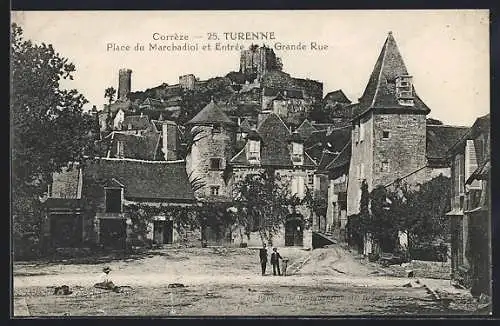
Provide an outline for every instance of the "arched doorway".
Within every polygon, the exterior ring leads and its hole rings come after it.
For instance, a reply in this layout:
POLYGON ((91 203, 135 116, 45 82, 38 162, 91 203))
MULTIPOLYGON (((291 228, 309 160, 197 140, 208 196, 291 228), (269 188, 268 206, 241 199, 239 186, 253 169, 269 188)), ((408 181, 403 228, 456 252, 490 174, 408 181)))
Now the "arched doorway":
POLYGON ((303 246, 303 234, 304 224, 302 216, 303 215, 298 214, 294 215, 290 215, 287 219, 285 223, 285 246, 303 246))

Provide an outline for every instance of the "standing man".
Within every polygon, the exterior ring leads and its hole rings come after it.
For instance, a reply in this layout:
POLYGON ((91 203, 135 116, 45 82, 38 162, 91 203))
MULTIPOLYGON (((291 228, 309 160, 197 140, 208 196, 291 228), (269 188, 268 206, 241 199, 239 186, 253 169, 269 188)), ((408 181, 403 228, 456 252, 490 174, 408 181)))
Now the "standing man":
POLYGON ((271 263, 273 267, 273 275, 275 276, 277 270, 278 275, 281 276, 281 274, 279 264, 279 259, 282 259, 281 255, 277 252, 277 247, 273 248, 273 252, 271 255, 271 263))
POLYGON ((266 244, 264 242, 263 246, 264 247, 260 249, 260 255, 259 253, 262 272, 262 276, 264 276, 265 275, 266 267, 268 259, 266 244))

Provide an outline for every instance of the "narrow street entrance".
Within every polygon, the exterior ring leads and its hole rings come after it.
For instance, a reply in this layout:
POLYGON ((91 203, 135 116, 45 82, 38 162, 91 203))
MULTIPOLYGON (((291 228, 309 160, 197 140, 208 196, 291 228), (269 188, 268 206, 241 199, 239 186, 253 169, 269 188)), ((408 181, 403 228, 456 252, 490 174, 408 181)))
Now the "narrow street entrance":
POLYGON ((303 224, 302 215, 290 215, 285 224, 285 246, 303 246, 303 228, 304 228, 303 224))

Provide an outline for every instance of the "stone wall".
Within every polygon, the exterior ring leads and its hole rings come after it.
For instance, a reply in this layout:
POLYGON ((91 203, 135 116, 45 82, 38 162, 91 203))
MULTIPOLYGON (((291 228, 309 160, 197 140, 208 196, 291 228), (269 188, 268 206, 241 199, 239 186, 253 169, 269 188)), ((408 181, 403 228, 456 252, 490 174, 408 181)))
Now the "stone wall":
POLYGON ((219 186, 219 196, 231 197, 231 185, 223 181, 224 169, 227 164, 234 154, 233 151, 235 140, 235 133, 225 128, 221 128, 220 132, 214 132, 213 128, 209 126, 198 126, 193 128, 198 128, 203 131, 195 137, 198 139, 193 145, 190 154, 187 160, 187 169, 188 175, 193 171, 191 179, 200 177, 206 185, 194 193, 199 198, 206 198, 210 197, 211 186, 219 186), (218 170, 210 170, 210 159, 219 158, 223 160, 222 165, 222 169, 218 170))
POLYGON ((347 196, 347 216, 359 213, 359 205, 361 197, 361 182, 362 184, 361 169, 368 184, 369 190, 371 190, 372 182, 373 151, 373 122, 372 113, 370 112, 357 123, 357 120, 352 129, 352 151, 349 170, 347 196), (364 124, 364 139, 358 141, 361 125, 364 124))
MULTIPOLYGON (((374 116, 373 144, 374 148, 373 165, 373 176, 372 187, 379 185, 385 185, 393 181, 397 178, 403 177, 417 170, 426 166, 426 115, 404 114, 378 114, 374 116), (389 171, 382 171, 382 165, 384 161, 388 161, 389 171), (383 131, 390 133, 388 139, 383 138, 383 131)), ((417 175, 413 175, 408 178, 409 183, 418 182, 417 175)))

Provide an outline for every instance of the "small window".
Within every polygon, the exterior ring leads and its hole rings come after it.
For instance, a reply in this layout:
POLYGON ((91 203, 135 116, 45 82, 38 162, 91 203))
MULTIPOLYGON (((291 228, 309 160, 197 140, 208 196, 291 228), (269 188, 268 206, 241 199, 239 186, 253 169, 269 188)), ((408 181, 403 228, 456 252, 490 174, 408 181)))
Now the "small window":
POLYGON ((114 189, 106 189, 105 192, 105 200, 106 204, 105 211, 107 213, 121 213, 122 211, 122 200, 121 195, 122 189, 116 188, 112 188, 114 189))
POLYGON ((389 172, 389 162, 387 161, 382 161, 381 170, 383 172, 389 172))
POLYGON ((308 174, 308 184, 309 186, 313 186, 314 184, 314 175, 310 174, 309 176, 308 174))
POLYGON ((210 161, 210 169, 213 170, 218 170, 222 169, 222 159, 220 158, 211 158, 210 161))
POLYGON ((219 191, 220 187, 218 186, 211 186, 210 189, 210 194, 213 196, 219 195, 219 191))
POLYGON ((381 138, 385 139, 389 139, 390 133, 389 131, 383 131, 383 135, 382 135, 383 137, 381 138))
POLYGON ((249 143, 249 152, 254 155, 259 153, 260 149, 259 146, 259 142, 254 140, 250 140, 249 143))
POLYGON ((292 151, 293 155, 302 155, 303 153, 303 144, 297 143, 292 143, 292 151))

